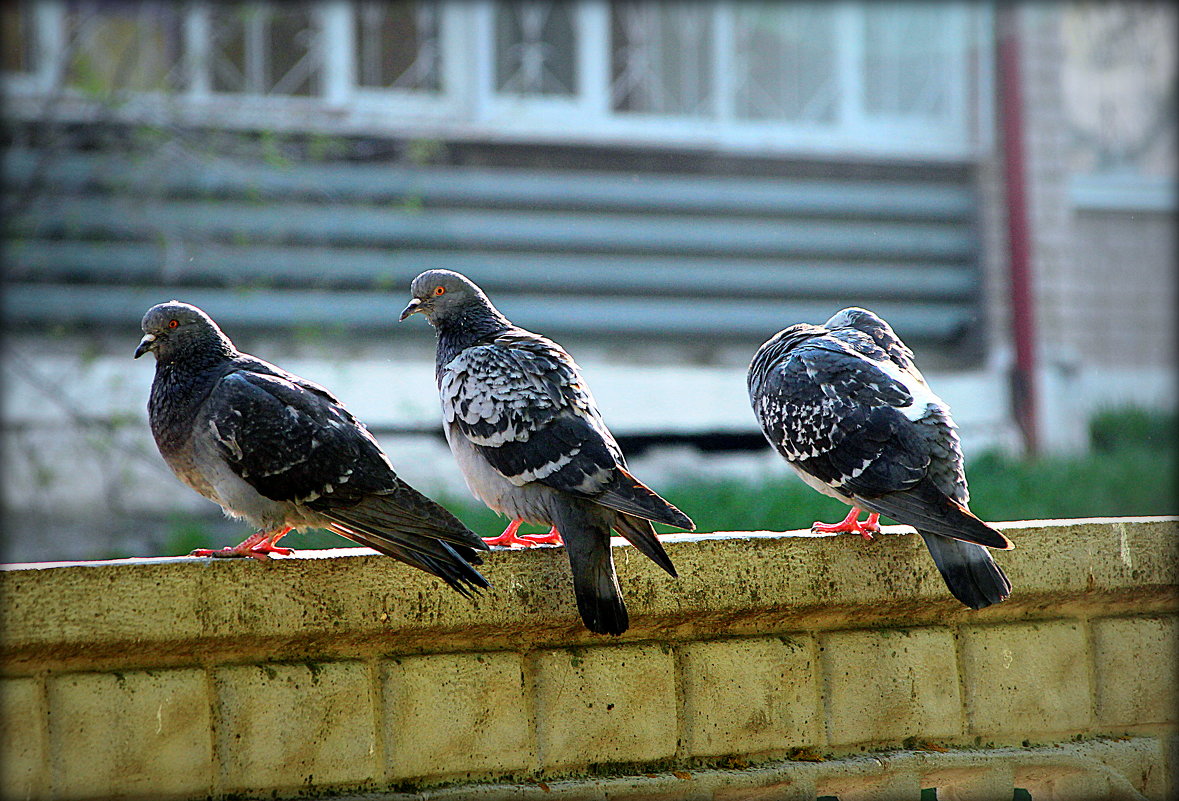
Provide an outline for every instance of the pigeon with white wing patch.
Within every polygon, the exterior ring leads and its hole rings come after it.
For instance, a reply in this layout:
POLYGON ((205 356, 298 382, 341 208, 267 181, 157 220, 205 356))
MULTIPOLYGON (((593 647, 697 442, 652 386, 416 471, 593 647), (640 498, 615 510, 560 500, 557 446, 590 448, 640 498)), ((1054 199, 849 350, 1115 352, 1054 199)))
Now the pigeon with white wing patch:
POLYGON ((914 527, 923 538, 951 594, 975 610, 1007 599, 1011 583, 987 550, 1013 548, 1007 537, 968 511, 968 493, 959 438, 947 405, 932 391, 913 362, 913 355, 884 321, 866 309, 847 308, 834 315, 823 325, 798 324, 784 329, 761 346, 750 364, 747 382, 752 406, 767 439, 808 485, 853 507, 845 520, 836 524, 815 523, 816 531, 861 533, 866 539, 879 530, 878 517, 882 514, 914 527), (861 509, 871 512, 866 522, 857 520, 861 509))
POLYGON ((578 608, 586 627, 597 633, 620 634, 630 626, 617 578, 609 541, 612 528, 672 576, 677 572, 655 535, 651 520, 691 531, 693 521, 632 476, 616 441, 605 425, 575 361, 554 341, 512 325, 493 305, 481 289, 463 275, 447 270, 430 270, 419 275, 411 284, 412 299, 400 319, 420 312, 438 331, 436 374, 448 443, 472 493, 490 508, 511 518, 511 525, 491 544, 536 544, 538 540, 515 535, 522 520, 552 526, 549 541, 564 542, 571 567, 578 608))

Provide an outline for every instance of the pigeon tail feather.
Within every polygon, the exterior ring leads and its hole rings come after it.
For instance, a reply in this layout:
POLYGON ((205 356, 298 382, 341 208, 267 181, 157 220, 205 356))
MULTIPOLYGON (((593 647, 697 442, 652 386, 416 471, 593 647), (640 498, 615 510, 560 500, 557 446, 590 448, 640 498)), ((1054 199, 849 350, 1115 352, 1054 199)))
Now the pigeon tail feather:
POLYGON ((604 506, 629 515, 691 531, 695 529, 695 525, 691 519, 677 508, 668 502, 621 467, 616 467, 611 481, 600 494, 594 495, 592 500, 604 506))
POLYGON ((657 564, 671 576, 678 578, 678 574, 663 546, 657 538, 651 523, 647 520, 629 515, 617 513, 612 523, 612 528, 641 552, 657 564))
POLYGON ((331 506, 311 502, 310 506, 325 517, 349 527, 366 531, 374 535, 408 539, 422 537, 440 540, 481 550, 489 549, 481 538, 445 509, 402 482, 398 482, 399 486, 390 492, 369 494, 351 506, 331 506))
POLYGON ((858 506, 885 515, 921 531, 1001 550, 1010 550, 1015 546, 1000 532, 977 517, 962 505, 937 488, 927 476, 910 489, 875 497, 853 496, 858 506))
POLYGON ((429 573, 441 579, 449 586, 464 596, 469 598, 492 586, 470 563, 481 564, 481 560, 473 550, 463 546, 453 546, 436 540, 443 550, 443 556, 436 556, 408 549, 395 541, 352 530, 332 523, 330 530, 355 542, 429 573))
POLYGON ((979 545, 929 533, 919 530, 947 587, 956 599, 972 609, 980 609, 1005 600, 1011 593, 1011 584, 1007 576, 995 562, 987 549, 979 545))
POLYGON ((621 592, 613 562, 609 528, 600 513, 579 504, 563 504, 554 521, 563 538, 572 573, 575 596, 581 618, 590 631, 600 634, 619 635, 629 628, 629 617, 621 592))

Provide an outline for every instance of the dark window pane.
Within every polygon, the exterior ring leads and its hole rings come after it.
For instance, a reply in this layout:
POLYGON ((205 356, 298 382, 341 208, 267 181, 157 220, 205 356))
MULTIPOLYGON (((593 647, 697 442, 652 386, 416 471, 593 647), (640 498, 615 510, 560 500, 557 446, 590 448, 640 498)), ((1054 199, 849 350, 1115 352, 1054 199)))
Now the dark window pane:
POLYGON ((34 58, 34 37, 32 27, 32 3, 26 0, 19 2, 5 2, 0 8, 0 34, 3 45, 3 61, 2 68, 4 72, 19 73, 35 71, 34 58))
POLYGON ((182 62, 182 7, 167 3, 135 2, 71 2, 66 6, 65 25, 69 57, 65 72, 66 84, 95 95, 102 95, 116 90, 161 91, 179 88, 180 66, 182 62))
POLYGON ((356 12, 357 71, 359 86, 435 91, 441 88, 441 64, 439 7, 437 3, 424 0, 420 2, 363 2, 358 4, 356 12))
POLYGON ((216 92, 307 96, 319 93, 321 70, 315 39, 319 34, 310 2, 277 4, 229 4, 213 5, 210 12, 211 30, 212 87, 216 92))
POLYGON ((540 2, 536 0, 518 0, 514 2, 497 2, 495 6, 495 87, 499 92, 526 95, 574 95, 577 90, 576 65, 576 39, 574 27, 574 4, 563 2, 540 2))

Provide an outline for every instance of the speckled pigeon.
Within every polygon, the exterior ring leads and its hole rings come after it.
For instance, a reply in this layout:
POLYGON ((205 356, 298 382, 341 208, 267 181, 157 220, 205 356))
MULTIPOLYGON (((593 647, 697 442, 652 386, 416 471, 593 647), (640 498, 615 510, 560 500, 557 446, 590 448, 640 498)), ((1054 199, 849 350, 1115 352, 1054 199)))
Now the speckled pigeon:
POLYGON ((748 386, 752 406, 766 437, 808 485, 853 507, 845 520, 837 524, 815 523, 816 531, 860 533, 868 539, 879 530, 878 517, 882 514, 918 529, 952 595, 968 606, 977 610, 1006 599, 1012 585, 986 548, 1011 549, 1010 540, 967 510, 968 494, 958 434, 947 405, 933 393, 913 362, 913 355, 883 320, 865 309, 849 308, 838 312, 822 326, 799 324, 784 329, 761 346, 749 367, 748 386), (864 523, 857 521, 861 509, 871 513, 864 523))
POLYGON ((238 350, 201 308, 172 300, 150 308, 142 320, 143 337, 134 354, 156 353, 156 371, 148 405, 150 427, 163 458, 183 483, 221 506, 226 514, 251 521, 260 530, 235 547, 214 551, 199 548, 192 555, 268 559, 270 553, 292 553, 275 543, 293 528, 321 527, 437 576, 464 596, 490 585, 471 565, 482 561, 474 549, 488 549, 482 540, 447 511, 403 482, 366 428, 327 389, 238 350))
POLYGON ((521 521, 551 525, 553 535, 563 538, 570 564, 579 612, 587 628, 596 633, 621 634, 630 624, 616 575, 609 542, 612 528, 672 576, 677 574, 650 521, 690 530, 695 526, 688 517, 629 474, 620 448, 603 422, 577 364, 556 342, 515 326, 495 308, 481 289, 464 276, 448 270, 430 270, 413 279, 412 298, 400 319, 420 312, 437 330, 436 380, 440 392, 446 438, 472 493, 492 509, 511 518, 511 525, 494 544, 535 544, 514 534, 521 521))

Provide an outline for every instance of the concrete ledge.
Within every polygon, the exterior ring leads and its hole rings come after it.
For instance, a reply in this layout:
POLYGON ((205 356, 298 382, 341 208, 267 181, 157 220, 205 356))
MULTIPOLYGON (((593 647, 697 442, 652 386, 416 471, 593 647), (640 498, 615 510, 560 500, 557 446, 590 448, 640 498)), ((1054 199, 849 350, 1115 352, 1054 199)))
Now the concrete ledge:
MULTIPOLYGON (((435 650, 441 636, 455 649, 552 646, 611 642, 584 631, 575 610, 566 558, 560 547, 491 553, 484 571, 495 591, 466 602, 432 578, 365 549, 306 551, 269 561, 200 559, 187 557, 11 565, 0 571, 2 646, 6 666, 27 661, 65 666, 80 658, 87 665, 124 662, 132 647, 142 668, 218 656, 284 658, 435 650)), ((616 537, 616 562, 633 625, 620 641, 700 638, 784 631, 1043 619, 1083 613, 1168 612, 1179 608, 1179 539, 1174 518, 1120 518, 999 524, 1017 549, 996 555, 1016 587, 1009 601, 976 613, 962 607, 947 592, 920 538, 904 527, 891 527, 876 541, 803 532, 744 532, 662 537, 682 577, 675 581, 616 537)))
POLYGON ((371 792, 481 793, 483 798, 528 798, 540 781, 578 798, 783 798, 837 795, 843 799, 905 797, 933 776, 952 798, 988 798, 986 788, 1041 785, 1040 798, 1096 787, 1168 798, 1173 782, 1179 595, 1179 520, 1126 518, 1001 524, 1017 549, 996 555, 1016 586, 1011 600, 977 613, 962 608, 948 595, 919 538, 897 529, 869 544, 857 538, 759 532, 666 537, 681 578, 672 580, 627 546, 615 552, 633 626, 622 638, 597 637, 580 627, 561 548, 494 552, 485 568, 496 590, 469 602, 424 575, 364 550, 324 551, 263 562, 179 558, 9 566, 0 573, 0 763, 1 798, 178 798, 371 792), (1004 754, 1029 754, 1018 747, 1075 741, 1108 755, 1111 774, 1090 781, 1094 766, 1040 771, 1004 754), (936 769, 885 758, 877 774, 844 756, 916 744, 933 749, 905 759, 938 759, 936 769), (679 777, 704 770, 722 777, 703 785, 679 777), (943 749, 984 749, 949 760, 943 749), (754 784, 742 783, 742 770, 762 771, 754 784), (1130 737, 1100 749, 1093 738, 1130 737))

